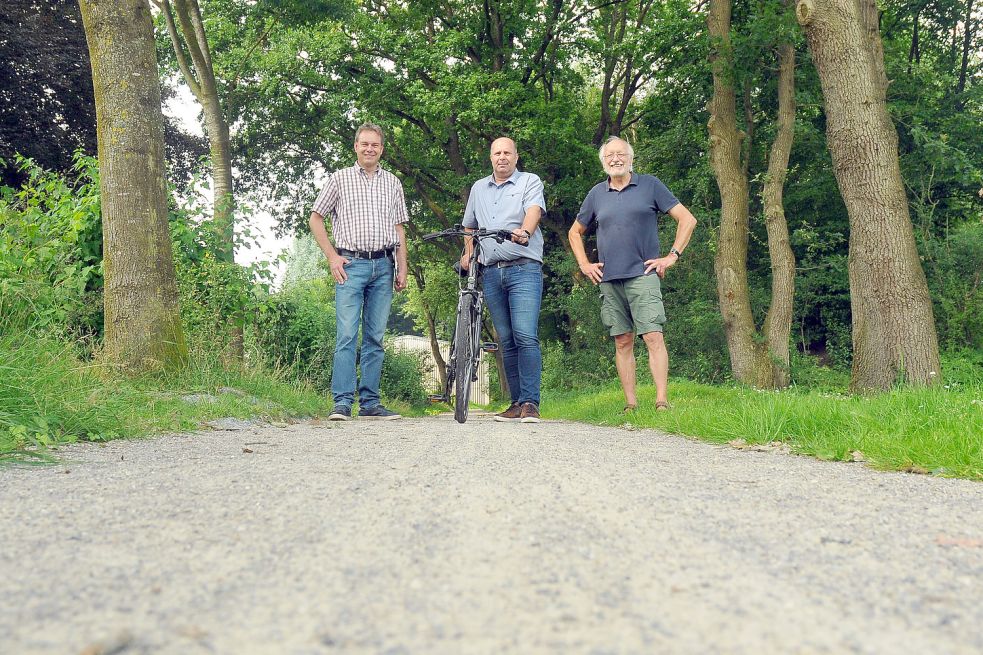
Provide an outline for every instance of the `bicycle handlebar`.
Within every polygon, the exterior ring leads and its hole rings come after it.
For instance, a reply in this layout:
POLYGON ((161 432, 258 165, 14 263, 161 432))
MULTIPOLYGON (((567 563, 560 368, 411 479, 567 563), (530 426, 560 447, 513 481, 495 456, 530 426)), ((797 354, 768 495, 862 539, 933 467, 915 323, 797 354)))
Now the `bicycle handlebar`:
MULTIPOLYGON (((497 242, 501 243, 507 240, 512 241, 513 232, 509 230, 466 229, 462 226, 458 225, 438 232, 427 234, 422 237, 423 241, 428 241, 443 238, 459 236, 472 237, 480 239, 491 238, 497 242)), ((524 247, 528 247, 528 239, 527 242, 516 244, 524 247)))

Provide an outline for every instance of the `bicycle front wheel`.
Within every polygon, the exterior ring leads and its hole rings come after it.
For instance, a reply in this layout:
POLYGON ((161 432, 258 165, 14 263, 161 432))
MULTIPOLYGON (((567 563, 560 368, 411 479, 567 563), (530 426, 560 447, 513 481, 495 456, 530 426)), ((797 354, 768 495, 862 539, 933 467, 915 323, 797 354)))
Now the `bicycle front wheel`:
POLYGON ((470 299, 466 299, 466 305, 461 307, 458 313, 455 335, 455 349, 456 353, 455 370, 455 420, 462 424, 466 421, 468 413, 471 385, 478 354, 478 330, 480 326, 476 312, 474 302, 470 299))

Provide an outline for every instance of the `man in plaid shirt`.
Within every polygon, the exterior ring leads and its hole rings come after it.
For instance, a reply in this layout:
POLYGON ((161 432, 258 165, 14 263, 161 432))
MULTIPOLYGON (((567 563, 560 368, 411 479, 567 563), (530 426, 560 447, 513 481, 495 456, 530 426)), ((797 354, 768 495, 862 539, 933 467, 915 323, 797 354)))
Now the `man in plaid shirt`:
POLYGON ((379 391, 384 353, 383 338, 392 302, 393 290, 403 291, 407 284, 407 260, 404 227, 408 217, 402 185, 396 176, 380 167, 379 163, 384 147, 384 133, 378 125, 365 123, 357 130, 355 139, 356 165, 335 171, 328 179, 314 205, 309 222, 312 234, 330 263, 331 273, 336 282, 336 337, 331 386, 334 404, 329 420, 351 420, 356 389, 356 337, 362 324, 361 377, 358 386, 359 417, 387 420, 397 419, 401 416, 381 405, 379 391), (334 243, 329 239, 324 222, 324 216, 330 216, 334 243))

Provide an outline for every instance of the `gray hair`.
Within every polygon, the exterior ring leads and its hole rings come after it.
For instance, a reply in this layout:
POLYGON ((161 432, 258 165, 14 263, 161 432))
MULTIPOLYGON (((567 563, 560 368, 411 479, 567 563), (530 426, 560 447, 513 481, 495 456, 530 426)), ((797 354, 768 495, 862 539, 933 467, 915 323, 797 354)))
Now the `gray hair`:
POLYGON ((385 145, 385 135, 382 127, 376 124, 368 122, 364 122, 356 131, 355 140, 357 142, 362 132, 371 131, 378 134, 382 144, 385 145))
POLYGON ((605 162, 604 152, 607 145, 615 141, 620 141, 625 143, 628 156, 633 162, 634 156, 634 152, 633 148, 629 142, 620 136, 609 136, 603 143, 598 152, 599 158, 603 166, 605 162))

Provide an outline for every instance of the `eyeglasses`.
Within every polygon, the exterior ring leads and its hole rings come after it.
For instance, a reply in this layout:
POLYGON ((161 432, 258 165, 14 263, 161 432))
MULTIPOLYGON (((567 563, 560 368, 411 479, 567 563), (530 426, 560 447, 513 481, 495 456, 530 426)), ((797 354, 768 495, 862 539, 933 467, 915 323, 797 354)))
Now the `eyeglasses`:
POLYGON ((612 160, 616 158, 622 160, 626 160, 629 158, 629 154, 624 152, 615 152, 613 153, 608 153, 604 155, 604 160, 612 160))

